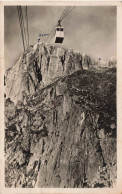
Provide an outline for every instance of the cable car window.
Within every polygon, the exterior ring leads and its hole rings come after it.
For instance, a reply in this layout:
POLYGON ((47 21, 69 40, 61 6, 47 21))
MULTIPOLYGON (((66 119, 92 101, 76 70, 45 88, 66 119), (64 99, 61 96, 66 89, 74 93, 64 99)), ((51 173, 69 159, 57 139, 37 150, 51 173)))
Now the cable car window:
POLYGON ((61 28, 60 31, 63 31, 63 28, 61 28))
POLYGON ((60 31, 60 28, 57 28, 57 31, 60 31))

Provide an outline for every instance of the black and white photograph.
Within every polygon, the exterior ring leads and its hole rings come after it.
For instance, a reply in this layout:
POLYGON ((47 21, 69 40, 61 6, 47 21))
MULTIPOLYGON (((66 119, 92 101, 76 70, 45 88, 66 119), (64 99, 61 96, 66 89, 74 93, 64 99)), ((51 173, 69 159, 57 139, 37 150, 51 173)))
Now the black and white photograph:
POLYGON ((115 188, 117 181, 117 80, 117 6, 110 5, 104 6, 94 5, 83 6, 70 4, 58 5, 24 5, 20 3, 15 5, 4 5, 4 73, 4 153, 5 161, 4 178, 6 188, 87 188, 115 188))

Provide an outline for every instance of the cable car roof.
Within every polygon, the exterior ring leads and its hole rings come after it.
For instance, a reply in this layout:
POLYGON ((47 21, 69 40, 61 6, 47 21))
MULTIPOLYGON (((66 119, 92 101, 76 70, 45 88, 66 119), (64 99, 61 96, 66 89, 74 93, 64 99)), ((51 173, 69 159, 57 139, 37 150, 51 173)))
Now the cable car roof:
POLYGON ((59 28, 64 29, 64 27, 57 26, 56 28, 59 28))

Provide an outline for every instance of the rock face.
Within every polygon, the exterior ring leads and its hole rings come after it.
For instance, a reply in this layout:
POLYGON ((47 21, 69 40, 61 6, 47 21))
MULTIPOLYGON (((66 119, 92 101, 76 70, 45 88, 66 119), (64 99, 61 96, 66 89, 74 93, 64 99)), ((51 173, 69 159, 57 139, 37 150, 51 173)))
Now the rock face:
POLYGON ((27 94, 28 95, 34 93, 38 88, 39 87, 46 85, 62 76, 65 76, 71 74, 76 71, 79 70, 86 69, 90 68, 90 64, 92 66, 91 60, 88 56, 81 53, 70 50, 65 51, 64 49, 48 45, 45 45, 41 43, 34 46, 33 48, 30 52, 26 53, 20 57, 16 64, 6 72, 5 79, 6 89, 5 87, 6 97, 11 99, 12 101, 17 102, 18 100, 22 100, 23 96, 23 92, 27 94))
MULTIPOLYGON (((9 96, 16 102, 17 95, 14 86, 18 83, 21 90, 26 90, 26 100, 20 101, 17 104, 13 102, 9 98, 5 100, 5 152, 6 156, 5 173, 5 177, 6 187, 21 187, 25 188, 42 187, 78 188, 113 187, 116 181, 116 95, 116 68, 97 70, 84 70, 83 59, 80 54, 71 54, 71 51, 64 54, 64 50, 56 48, 50 48, 50 60, 48 65, 44 53, 42 56, 41 68, 36 65, 35 75, 31 68, 34 68, 33 64, 40 65, 37 63, 31 63, 27 66, 28 70, 23 77, 23 69, 19 62, 10 70, 10 74, 6 78, 6 86, 9 90, 9 96), (65 56, 65 66, 59 61, 59 56, 65 56), (29 89, 25 84, 28 77, 29 89), (17 83, 12 82, 14 78, 18 80, 17 83), (69 61, 72 60, 72 69, 69 61), (15 70, 15 76, 13 76, 15 70), (20 73, 21 77, 18 76, 20 73), (36 77, 38 71, 38 76, 36 77)), ((49 55, 49 48, 43 46, 42 49, 47 48, 49 55)), ((86 62, 87 66, 93 65, 86 62)), ((36 48, 35 53, 38 53, 36 48)))

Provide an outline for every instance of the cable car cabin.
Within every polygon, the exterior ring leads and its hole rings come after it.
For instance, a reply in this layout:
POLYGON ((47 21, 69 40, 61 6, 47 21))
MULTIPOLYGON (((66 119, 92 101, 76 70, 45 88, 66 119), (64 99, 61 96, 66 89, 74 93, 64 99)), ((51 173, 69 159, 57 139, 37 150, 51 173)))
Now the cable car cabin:
POLYGON ((55 38, 54 39, 55 43, 62 43, 64 38, 64 28, 62 27, 58 27, 60 26, 56 27, 55 32, 55 38))

